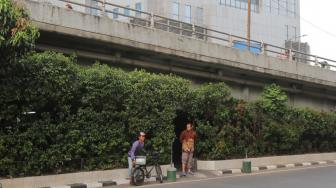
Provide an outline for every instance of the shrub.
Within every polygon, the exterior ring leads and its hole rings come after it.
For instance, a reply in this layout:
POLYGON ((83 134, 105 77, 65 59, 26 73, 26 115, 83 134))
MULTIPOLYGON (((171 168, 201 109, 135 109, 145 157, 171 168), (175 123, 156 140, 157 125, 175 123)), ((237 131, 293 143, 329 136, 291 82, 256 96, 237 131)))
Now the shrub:
POLYGON ((0 0, 0 61, 2 65, 8 63, 13 60, 23 55, 30 50, 31 50, 34 45, 35 40, 38 38, 39 34, 36 27, 32 25, 27 14, 23 8, 19 5, 13 1, 9 0, 0 0))

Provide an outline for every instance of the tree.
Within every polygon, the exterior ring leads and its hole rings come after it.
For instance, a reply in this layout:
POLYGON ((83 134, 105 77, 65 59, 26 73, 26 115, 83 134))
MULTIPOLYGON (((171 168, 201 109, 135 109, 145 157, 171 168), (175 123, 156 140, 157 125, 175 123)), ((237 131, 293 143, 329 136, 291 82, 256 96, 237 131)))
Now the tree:
POLYGON ((23 55, 27 52, 31 50, 34 45, 35 41, 39 36, 39 33, 36 27, 32 25, 28 15, 23 8, 23 6, 10 0, 0 0, 0 63, 3 64, 8 63, 23 55))
POLYGON ((275 84, 271 84, 271 85, 265 87, 262 93, 260 103, 264 111, 264 112, 272 114, 278 117, 282 117, 282 116, 285 112, 286 111, 288 98, 285 92, 283 91, 282 91, 281 87, 275 84))

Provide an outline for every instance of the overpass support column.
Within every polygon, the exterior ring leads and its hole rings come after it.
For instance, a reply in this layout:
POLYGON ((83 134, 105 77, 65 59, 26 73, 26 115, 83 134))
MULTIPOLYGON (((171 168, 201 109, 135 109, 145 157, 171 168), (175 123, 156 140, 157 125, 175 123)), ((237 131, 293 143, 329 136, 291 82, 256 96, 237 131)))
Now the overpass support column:
POLYGON ((243 96, 242 96, 245 101, 249 101, 250 95, 250 90, 248 86, 247 85, 243 85, 243 96))

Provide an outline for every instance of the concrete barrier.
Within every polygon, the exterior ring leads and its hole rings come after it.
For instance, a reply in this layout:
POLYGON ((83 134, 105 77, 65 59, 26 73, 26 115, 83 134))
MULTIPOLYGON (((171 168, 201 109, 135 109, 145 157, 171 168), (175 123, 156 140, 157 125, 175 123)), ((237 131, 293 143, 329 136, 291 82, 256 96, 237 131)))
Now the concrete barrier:
MULTIPOLYGON (((5 179, 0 180, 1 185, 2 183, 2 188, 37 188, 48 187, 52 188, 61 187, 65 187, 69 188, 71 184, 84 184, 88 187, 97 187, 94 185, 102 184, 102 182, 107 182, 112 181, 117 183, 115 184, 124 184, 130 181, 125 179, 128 177, 128 169, 116 169, 114 170, 107 170, 97 171, 83 172, 63 174, 55 175, 39 176, 19 178, 5 179)), ((162 165, 161 167, 164 176, 166 176, 167 168, 169 168, 169 165, 162 165)))
MULTIPOLYGON (((265 166, 269 165, 288 164, 293 164, 303 162, 314 161, 318 161, 335 160, 336 158, 336 153, 321 153, 319 154, 305 154, 301 155, 279 156, 268 157, 254 158, 250 158, 248 159, 252 161, 252 166, 265 166)), ((242 163, 244 159, 236 159, 232 160, 224 160, 210 161, 206 161, 198 160, 197 162, 197 166, 199 170, 212 170, 233 169, 239 169, 242 167, 242 163)))

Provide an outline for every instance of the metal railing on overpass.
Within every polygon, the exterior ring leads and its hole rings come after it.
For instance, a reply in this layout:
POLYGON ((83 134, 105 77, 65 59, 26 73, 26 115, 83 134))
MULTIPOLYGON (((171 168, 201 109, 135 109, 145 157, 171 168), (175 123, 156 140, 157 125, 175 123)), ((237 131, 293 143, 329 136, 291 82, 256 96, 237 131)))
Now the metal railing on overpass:
MULTIPOLYGON (((194 38, 199 40, 203 40, 217 43, 231 47, 248 50, 247 43, 247 38, 216 30, 189 23, 176 20, 151 13, 116 4, 110 3, 105 0, 88 0, 86 4, 78 2, 80 0, 39 0, 39 2, 48 2, 54 5, 63 7, 74 11, 78 11, 97 16, 107 17, 113 19, 127 22, 139 26, 162 30, 185 36, 194 38), (123 12, 119 12, 119 10, 123 10, 123 12)), ((336 71, 336 61, 315 55, 304 53, 301 51, 291 49, 254 40, 250 40, 251 44, 249 51, 256 54, 262 54, 278 58, 292 62, 298 62, 305 63, 310 65, 332 70, 336 71)), ((28 0, 33 1, 35 0, 28 0)))

